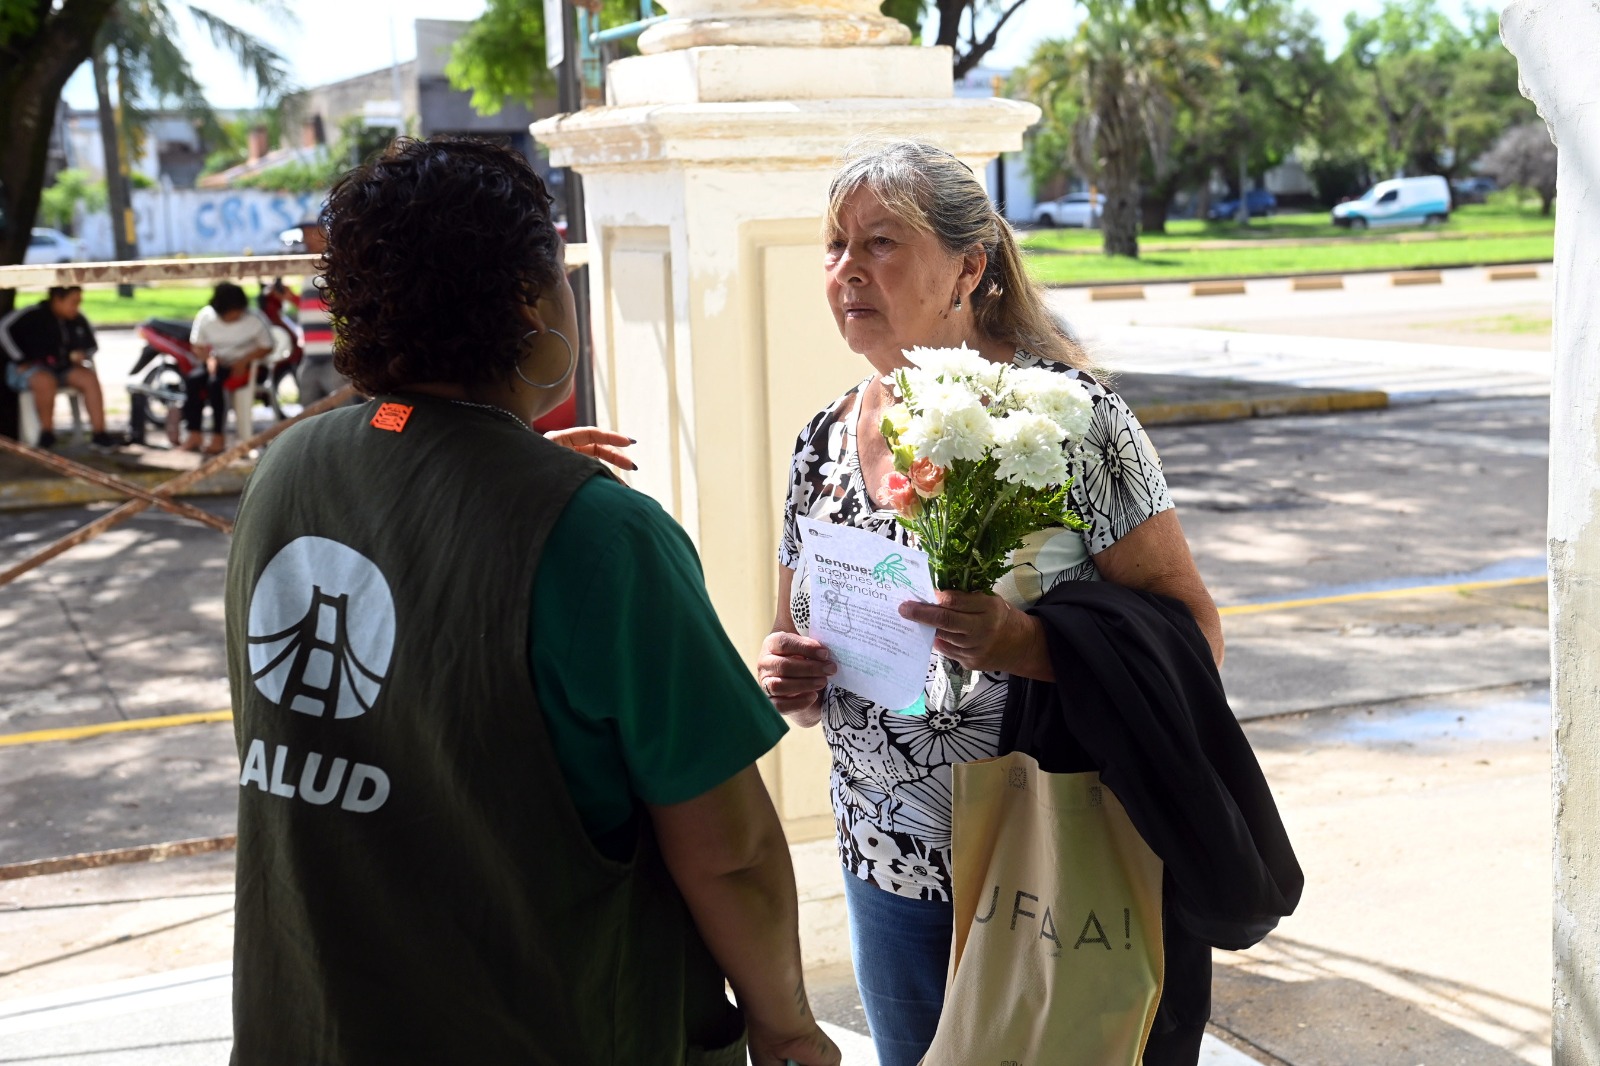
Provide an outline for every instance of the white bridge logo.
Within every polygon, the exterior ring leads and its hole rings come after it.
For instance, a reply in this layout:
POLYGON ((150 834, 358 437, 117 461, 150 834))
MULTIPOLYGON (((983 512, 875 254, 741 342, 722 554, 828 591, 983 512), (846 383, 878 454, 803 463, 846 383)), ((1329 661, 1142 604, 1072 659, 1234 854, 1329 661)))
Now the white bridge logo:
POLYGON ((318 717, 354 718, 371 709, 387 677, 397 629, 392 593, 382 573, 371 560, 345 545, 323 537, 305 536, 281 548, 261 574, 252 595, 248 620, 248 650, 252 680, 259 691, 279 707, 318 717))

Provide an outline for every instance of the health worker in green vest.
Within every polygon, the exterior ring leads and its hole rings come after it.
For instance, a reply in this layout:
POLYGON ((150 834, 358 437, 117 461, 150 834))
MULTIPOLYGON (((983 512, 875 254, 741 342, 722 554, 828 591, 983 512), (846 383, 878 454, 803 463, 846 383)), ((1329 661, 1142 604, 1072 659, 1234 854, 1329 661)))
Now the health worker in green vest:
POLYGON ((687 536, 652 500, 622 485, 599 460, 630 468, 625 438, 585 428, 543 438, 529 427, 572 391, 576 317, 548 192, 522 155, 484 141, 402 139, 336 184, 321 215, 329 242, 321 267, 337 331, 336 365, 371 401, 311 418, 287 431, 262 459, 241 501, 227 580, 227 641, 240 771, 233 1060, 239 1066, 429 1063, 629 1066, 723 1064, 834 1066, 841 1057, 811 1015, 801 973, 795 884, 784 834, 754 764, 786 729, 718 624, 687 536))

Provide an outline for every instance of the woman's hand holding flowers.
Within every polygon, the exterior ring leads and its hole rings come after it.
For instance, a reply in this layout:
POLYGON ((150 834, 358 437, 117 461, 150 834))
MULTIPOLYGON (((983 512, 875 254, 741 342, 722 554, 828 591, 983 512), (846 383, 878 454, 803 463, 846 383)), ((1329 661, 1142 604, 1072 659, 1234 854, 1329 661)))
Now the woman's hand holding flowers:
POLYGON ((932 603, 909 601, 900 605, 899 614, 908 620, 933 626, 938 630, 933 651, 952 660, 968 671, 1003 672, 1037 680, 1052 681, 1054 676, 1042 623, 992 594, 938 590, 932 603))

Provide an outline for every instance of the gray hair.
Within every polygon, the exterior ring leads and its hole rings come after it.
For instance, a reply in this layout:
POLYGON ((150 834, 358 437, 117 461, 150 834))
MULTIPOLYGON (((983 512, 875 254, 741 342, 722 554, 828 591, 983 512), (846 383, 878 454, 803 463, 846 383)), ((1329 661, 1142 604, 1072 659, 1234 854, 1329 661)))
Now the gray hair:
POLYGON ((830 184, 826 224, 831 232, 839 229, 839 215, 846 200, 863 188, 873 194, 892 215, 918 232, 931 233, 952 256, 964 256, 981 247, 987 257, 987 268, 970 298, 975 323, 982 334, 999 342, 1013 344, 1036 355, 1087 369, 1090 361, 1080 345, 1062 329, 1045 302, 1040 290, 1027 275, 1012 227, 1000 215, 969 167, 949 152, 920 141, 896 140, 854 144, 847 150, 844 163, 830 184))

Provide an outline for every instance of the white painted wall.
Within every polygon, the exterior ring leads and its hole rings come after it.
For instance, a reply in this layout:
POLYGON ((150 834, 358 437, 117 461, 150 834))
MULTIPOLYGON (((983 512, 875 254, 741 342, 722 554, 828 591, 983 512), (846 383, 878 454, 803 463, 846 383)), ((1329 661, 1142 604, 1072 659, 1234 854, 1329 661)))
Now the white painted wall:
MULTIPOLYGON (((66 143, 67 165, 87 172, 93 180, 105 180, 104 146, 97 112, 92 111, 68 111, 64 132, 66 143)), ((137 159, 130 161, 130 170, 156 181, 160 180, 159 148, 164 143, 175 142, 199 147, 200 141, 192 120, 182 115, 158 114, 148 121, 144 137, 144 150, 137 159)))
MULTIPOLYGON (((844 344, 822 293, 822 220, 828 185, 847 145, 859 136, 917 136, 948 147, 983 179, 998 151, 1016 152, 1038 108, 1011 100, 951 99, 949 50, 898 46, 905 29, 877 13, 877 0, 828 0, 849 15, 826 14, 802 0, 668 0, 675 19, 640 45, 646 54, 611 64, 607 77, 610 105, 534 124, 534 137, 550 150, 552 166, 576 166, 586 182, 597 421, 637 439, 641 470, 628 478, 680 521, 700 549, 709 594, 734 644, 752 661, 771 624, 776 589, 779 524, 795 434, 818 409, 867 375, 870 367, 844 344)), ((760 764, 793 848, 801 892, 802 939, 808 964, 819 965, 844 958, 842 886, 828 793, 829 755, 819 730, 794 730, 760 764)))
MULTIPOLYGON (((1014 223, 1030 221, 1036 201, 1032 181, 1027 168, 1027 155, 1025 151, 1004 153, 1004 185, 1005 217, 1014 223)), ((952 93, 956 99, 987 99, 995 96, 994 88, 997 78, 1003 90, 1012 73, 1011 69, 980 66, 969 72, 959 81, 954 83, 952 93)), ((983 180, 988 188, 994 191, 998 204, 1002 168, 998 159, 989 164, 983 180)))
POLYGON ((1600 639, 1600 416, 1600 278, 1600 5, 1591 0, 1517 0, 1505 8, 1501 22, 1503 39, 1519 61, 1523 89, 1549 124, 1559 149, 1555 274, 1556 278, 1550 462, 1551 486, 1548 524, 1552 644, 1554 852, 1554 987, 1553 1066, 1600 1066, 1600 639))
MULTIPOLYGON (((265 254, 279 250, 278 232, 316 214, 327 194, 276 193, 251 190, 154 190, 136 190, 133 197, 140 256, 265 254)), ((108 213, 102 211, 79 218, 79 236, 86 241, 90 260, 105 261, 115 258, 108 213)))

